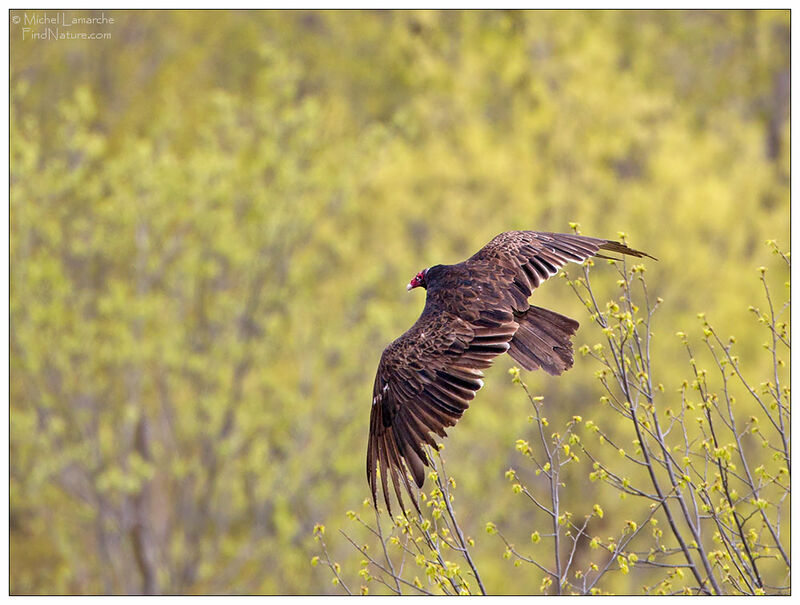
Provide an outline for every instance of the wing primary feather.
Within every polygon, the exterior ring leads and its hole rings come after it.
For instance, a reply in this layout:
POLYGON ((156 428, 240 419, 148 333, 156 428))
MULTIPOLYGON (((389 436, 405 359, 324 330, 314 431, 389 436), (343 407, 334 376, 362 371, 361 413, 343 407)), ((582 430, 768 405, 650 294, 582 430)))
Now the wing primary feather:
POLYGON ((370 433, 368 443, 367 468, 367 474, 373 501, 375 506, 377 502, 377 480, 378 450, 378 436, 376 428, 377 416, 373 410, 371 417, 370 433))
POLYGON ((429 426, 425 426, 425 423, 417 416, 413 407, 409 406, 404 409, 401 414, 405 421, 410 433, 416 438, 419 446, 423 463, 426 458, 422 449, 422 444, 424 443, 433 447, 437 447, 435 440, 430 436, 430 432, 434 428, 429 426))
POLYGON ((568 247, 573 251, 583 256, 583 260, 595 254, 598 249, 598 243, 582 239, 575 239, 575 237, 567 235, 569 236, 561 236, 556 239, 556 241, 560 247, 564 248, 568 247))
POLYGON ((552 240, 548 243, 548 247, 554 249, 559 250, 563 253, 581 256, 591 255, 597 248, 597 243, 583 240, 576 240, 571 235, 554 234, 552 240))
POLYGON ((656 258, 647 253, 633 249, 624 244, 610 240, 606 240, 598 245, 600 249, 641 258, 642 257, 648 257, 654 260, 658 260, 656 258))
POLYGON ((400 456, 395 438, 394 431, 387 431, 387 440, 386 438, 388 452, 391 457, 390 464, 393 488, 402 512, 405 516, 405 505, 402 496, 400 483, 403 483, 410 496, 413 493, 406 474, 405 467, 400 456))
POLYGON ((571 250, 569 246, 563 243, 557 241, 552 244, 552 249, 565 259, 565 260, 575 262, 582 262, 584 259, 584 257, 571 250))
POLYGON ((387 481, 389 473, 391 472, 388 460, 388 454, 386 442, 386 432, 385 430, 382 436, 381 434, 381 442, 378 446, 378 451, 380 455, 380 460, 381 470, 380 468, 382 490, 389 515, 392 515, 387 481))
MULTIPOLYGON (((410 470, 417 488, 423 488, 425 476, 424 464, 418 454, 410 449, 410 444, 404 443, 406 463, 410 470)), ((412 502, 415 504, 415 508, 420 512, 412 493, 410 494, 412 502)))
POLYGON ((421 487, 424 482, 424 452, 420 444, 420 440, 412 433, 404 419, 398 417, 397 432, 397 437, 402 447, 402 454, 406 462, 406 465, 411 472, 417 487, 421 487))
POLYGON ((443 428, 455 425, 455 420, 450 416, 440 411, 438 408, 431 405, 425 400, 418 400, 414 408, 414 413, 424 418, 425 424, 428 426, 441 437, 446 437, 446 433, 443 428))
POLYGON ((412 470, 415 480, 418 480, 417 466, 416 462, 421 462, 425 456, 422 445, 425 441, 422 437, 416 434, 404 418, 399 418, 398 427, 398 435, 403 445, 404 452, 403 453, 412 470))

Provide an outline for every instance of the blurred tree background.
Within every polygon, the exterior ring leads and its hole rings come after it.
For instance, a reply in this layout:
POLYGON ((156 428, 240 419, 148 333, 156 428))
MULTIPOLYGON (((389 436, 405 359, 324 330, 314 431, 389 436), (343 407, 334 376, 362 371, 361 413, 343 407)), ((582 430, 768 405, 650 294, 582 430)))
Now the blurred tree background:
MULTIPOLYGON (((780 267, 762 243, 770 237, 789 249, 789 11, 549 11, 545 12, 393 11, 104 11, 115 23, 79 27, 112 34, 110 39, 41 41, 22 37, 23 23, 11 26, 11 155, 10 532, 12 593, 336 593, 328 575, 309 565, 316 521, 335 531, 368 494, 364 465, 372 382, 382 348, 411 325, 423 306, 423 292, 406 293, 405 284, 420 268, 462 260, 508 228, 565 231, 576 220, 586 235, 614 238, 624 230, 631 245, 660 258, 647 264, 649 288, 665 300, 656 324, 653 357, 667 391, 677 389, 687 372, 675 331, 697 329, 695 315, 704 310, 719 329, 736 333, 742 362, 759 369, 762 338, 748 318, 747 306, 761 300, 755 266, 780 267)), ((487 374, 487 383, 447 443, 448 470, 459 480, 459 520, 476 537, 489 519, 527 528, 504 477, 529 411, 507 378, 513 360, 503 356, 487 374)), ((551 422, 600 411, 592 365, 578 356, 574 369, 557 379, 540 372, 524 376, 531 389, 547 398, 551 422)), ((475 554, 489 592, 537 592, 540 581, 502 560, 502 545, 479 537, 475 554)), ((590 323, 564 281, 554 280, 534 295, 537 303, 590 323)), ((613 293, 617 274, 600 263, 592 270, 597 291, 613 293)), ((331 555, 344 562, 360 557, 341 539, 331 555)), ((100 17, 99 11, 69 11, 67 17, 100 17)), ((595 486, 574 482, 585 498, 595 486)), ((576 347, 594 337, 577 333, 576 347)))

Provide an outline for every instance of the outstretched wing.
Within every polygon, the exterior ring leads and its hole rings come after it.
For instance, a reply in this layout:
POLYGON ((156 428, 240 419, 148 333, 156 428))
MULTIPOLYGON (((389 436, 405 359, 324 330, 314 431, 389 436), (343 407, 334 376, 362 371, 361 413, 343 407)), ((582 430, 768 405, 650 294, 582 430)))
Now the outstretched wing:
MULTIPOLYGON (((501 233, 464 263, 444 268, 431 267, 429 276, 444 269, 450 272, 449 278, 438 277, 441 286, 428 289, 425 310, 412 328, 386 348, 382 356, 374 384, 366 469, 374 503, 377 499, 378 468, 387 509, 391 512, 388 485, 390 477, 400 506, 404 507, 400 489, 405 486, 416 508, 408 472, 419 488, 424 483, 424 468, 428 463, 424 445, 437 446, 430 433, 446 436, 445 428, 455 425, 483 383, 481 370, 489 366, 493 358, 510 349, 516 360, 532 358, 525 367, 542 367, 553 375, 559 373, 572 362, 549 365, 541 360, 564 344, 550 332, 527 335, 532 342, 513 338, 520 326, 537 319, 526 316, 529 296, 543 281, 556 274, 566 262, 582 262, 593 256, 605 257, 600 250, 640 257, 649 255, 613 241, 577 235, 519 231, 501 233)), ((566 324, 561 329, 567 341, 578 323, 548 311, 566 324)))
POLYGON ((568 262, 580 263, 593 256, 610 259, 600 251, 606 251, 638 257, 651 256, 615 241, 572 234, 564 234, 527 231, 507 231, 495 237, 465 263, 469 270, 492 282, 495 292, 501 293, 503 300, 498 302, 506 304, 521 313, 529 307, 527 301, 533 290, 550 277, 554 276, 568 262))
POLYGON ((390 477, 400 506, 405 510, 401 494, 401 486, 407 490, 418 511, 406 468, 419 488, 423 485, 425 475, 424 468, 428 463, 424 445, 437 446, 430 432, 446 437, 445 428, 455 425, 483 383, 481 370, 489 366, 492 359, 508 350, 510 341, 518 326, 511 313, 486 313, 478 324, 468 322, 449 313, 434 311, 427 306, 415 325, 386 348, 382 356, 374 383, 366 468, 373 499, 377 501, 378 466, 387 509, 391 512, 387 482, 390 477))

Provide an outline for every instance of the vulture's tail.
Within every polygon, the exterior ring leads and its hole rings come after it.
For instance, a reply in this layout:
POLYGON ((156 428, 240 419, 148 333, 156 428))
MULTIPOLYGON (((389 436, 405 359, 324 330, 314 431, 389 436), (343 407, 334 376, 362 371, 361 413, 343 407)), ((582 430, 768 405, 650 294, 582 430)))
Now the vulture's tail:
POLYGON ((515 321, 520 325, 511 341, 508 354, 524 368, 530 371, 540 367, 550 375, 559 375, 573 366, 573 353, 571 337, 580 325, 577 321, 551 311, 532 305, 527 311, 521 314, 515 313, 515 321))

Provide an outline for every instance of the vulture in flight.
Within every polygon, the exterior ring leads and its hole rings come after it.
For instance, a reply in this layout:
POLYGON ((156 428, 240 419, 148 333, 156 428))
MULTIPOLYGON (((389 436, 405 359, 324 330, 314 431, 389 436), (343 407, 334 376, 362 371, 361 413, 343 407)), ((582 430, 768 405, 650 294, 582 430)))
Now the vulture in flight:
POLYGON ((425 306, 415 325, 383 350, 373 388, 366 467, 373 503, 377 503, 378 466, 385 501, 390 514, 388 479, 392 481, 394 491, 402 509, 401 486, 405 488, 419 511, 409 478, 421 489, 425 476, 424 468, 428 463, 423 445, 437 446, 431 432, 445 438, 445 428, 456 424, 483 383, 481 370, 488 367, 496 356, 507 353, 526 370, 542 369, 550 375, 560 375, 574 364, 571 337, 580 325, 576 320, 528 303, 531 293, 569 261, 580 263, 593 256, 604 258, 603 251, 640 257, 651 256, 614 241, 578 235, 525 231, 508 231, 500 234, 466 261, 452 265, 436 265, 419 272, 407 286, 408 290, 419 287, 427 289, 425 306))

